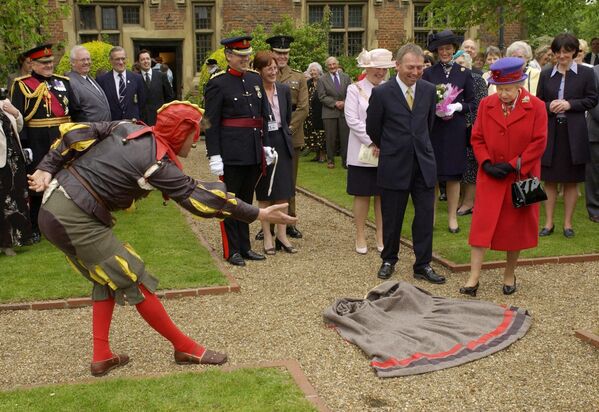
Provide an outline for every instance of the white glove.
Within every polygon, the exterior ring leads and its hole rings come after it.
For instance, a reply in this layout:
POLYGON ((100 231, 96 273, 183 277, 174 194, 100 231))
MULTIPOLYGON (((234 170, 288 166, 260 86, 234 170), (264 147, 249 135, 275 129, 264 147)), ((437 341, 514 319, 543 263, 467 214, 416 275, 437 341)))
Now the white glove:
POLYGON ((455 112, 461 112, 463 107, 461 103, 452 103, 447 106, 451 113, 452 114, 455 112))
POLYGON ((263 148, 266 162, 267 166, 271 165, 275 160, 275 159, 278 155, 275 149, 271 147, 267 146, 264 146, 263 148))
POLYGON ((213 175, 218 176, 222 176, 224 173, 224 165, 222 159, 220 155, 212 155, 214 156, 210 156, 209 161, 210 171, 213 175))

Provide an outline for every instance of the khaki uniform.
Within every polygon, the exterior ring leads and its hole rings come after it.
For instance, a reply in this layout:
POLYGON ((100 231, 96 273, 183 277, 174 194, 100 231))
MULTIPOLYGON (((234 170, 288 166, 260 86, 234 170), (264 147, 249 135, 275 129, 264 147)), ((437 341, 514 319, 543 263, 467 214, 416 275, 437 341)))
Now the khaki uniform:
MULTIPOLYGON (((308 116, 309 112, 309 106, 307 81, 303 73, 286 66, 280 70, 276 80, 289 86, 291 92, 292 106, 292 114, 290 128, 292 135, 292 143, 294 148, 293 159, 293 185, 295 186, 297 181, 298 163, 300 151, 305 142, 304 129, 304 122, 308 116)), ((295 197, 292 197, 289 201, 289 215, 296 216, 295 197)))

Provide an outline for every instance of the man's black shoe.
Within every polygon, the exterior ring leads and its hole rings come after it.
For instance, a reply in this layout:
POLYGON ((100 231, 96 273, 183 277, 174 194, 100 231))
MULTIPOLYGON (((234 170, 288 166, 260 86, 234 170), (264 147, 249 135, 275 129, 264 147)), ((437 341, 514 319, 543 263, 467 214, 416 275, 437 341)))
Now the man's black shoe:
POLYGON ((302 233, 294 226, 292 225, 288 225, 286 228, 286 234, 291 237, 294 238, 299 239, 303 237, 302 233))
POLYGON ((265 256, 257 253, 251 250, 249 250, 246 252, 241 254, 241 255, 244 259, 257 261, 261 260, 265 260, 266 258, 265 256))
POLYGON ((262 229, 256 234, 255 239, 258 240, 263 240, 264 238, 264 234, 262 229))
POLYGON ((438 284, 442 284, 446 282, 446 280, 444 276, 439 275, 435 272, 431 266, 427 265, 424 267, 414 271, 414 278, 419 279, 426 280, 431 283, 438 284))
POLYGON ((243 258, 240 253, 234 253, 234 254, 230 256, 227 260, 230 264, 237 266, 245 266, 246 264, 243 258))
POLYGON ((391 263, 385 262, 381 265, 377 277, 384 280, 389 279, 394 272, 395 268, 391 263))

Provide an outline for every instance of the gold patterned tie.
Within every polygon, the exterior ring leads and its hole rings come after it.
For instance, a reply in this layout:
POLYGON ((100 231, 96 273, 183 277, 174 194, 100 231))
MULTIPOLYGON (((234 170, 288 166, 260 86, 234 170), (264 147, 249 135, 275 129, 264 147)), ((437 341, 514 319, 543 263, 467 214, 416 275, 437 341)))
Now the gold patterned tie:
POLYGON ((406 92, 406 100, 410 110, 412 110, 413 104, 413 98, 411 86, 410 88, 409 86, 406 92))

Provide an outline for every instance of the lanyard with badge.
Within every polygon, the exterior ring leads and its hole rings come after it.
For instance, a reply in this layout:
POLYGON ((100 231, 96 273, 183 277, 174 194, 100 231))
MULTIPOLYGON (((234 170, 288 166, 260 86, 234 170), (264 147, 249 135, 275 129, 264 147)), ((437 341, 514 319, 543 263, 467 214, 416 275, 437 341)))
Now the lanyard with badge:
MULTIPOLYGON (((272 108, 272 104, 268 98, 269 104, 269 113, 268 130, 269 132, 273 132, 278 130, 279 129, 278 125, 274 116, 274 113, 272 108)), ((275 97, 273 93, 273 101, 275 97)))

